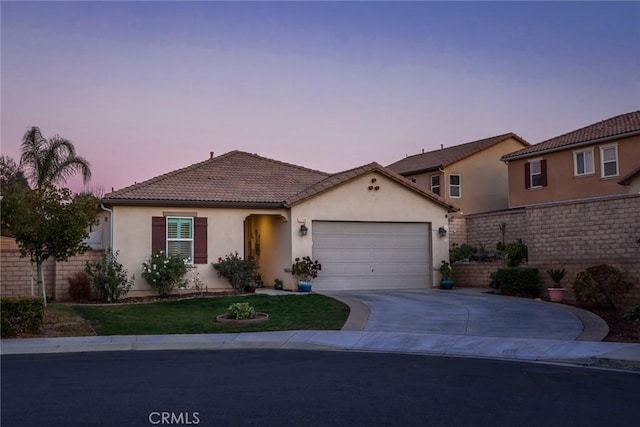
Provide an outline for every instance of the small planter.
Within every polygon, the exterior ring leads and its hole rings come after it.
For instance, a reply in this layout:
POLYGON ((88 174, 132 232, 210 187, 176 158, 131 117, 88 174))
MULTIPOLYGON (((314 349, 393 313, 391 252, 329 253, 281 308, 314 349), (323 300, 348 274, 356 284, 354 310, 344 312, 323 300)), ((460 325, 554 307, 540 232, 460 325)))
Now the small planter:
POLYGON ((216 316, 215 321, 219 323, 236 324, 251 324, 264 322, 269 320, 269 315, 261 312, 257 312, 255 317, 247 319, 239 319, 231 318, 226 314, 216 316))
POLYGON ((311 282, 307 281, 299 281, 298 284, 298 292, 311 292, 312 284, 311 282))
POLYGON ((252 286, 245 286, 244 291, 246 293, 255 293, 256 291, 256 287, 252 286))
POLYGON ((565 290, 567 290, 564 288, 548 288, 549 297, 551 302, 563 302, 565 290))
POLYGON ((440 285, 441 289, 451 289, 453 288, 454 282, 453 280, 441 280, 440 285))

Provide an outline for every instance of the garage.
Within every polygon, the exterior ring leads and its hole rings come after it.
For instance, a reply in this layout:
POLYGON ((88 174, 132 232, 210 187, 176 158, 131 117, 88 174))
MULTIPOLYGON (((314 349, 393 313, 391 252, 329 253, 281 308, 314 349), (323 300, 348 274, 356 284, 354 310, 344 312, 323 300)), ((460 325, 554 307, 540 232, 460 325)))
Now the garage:
POLYGON ((314 281, 314 291, 328 290, 400 289, 431 287, 431 270, 432 260, 430 248, 431 223, 367 222, 313 221, 312 225, 313 247, 313 258, 322 262, 322 271, 314 281))

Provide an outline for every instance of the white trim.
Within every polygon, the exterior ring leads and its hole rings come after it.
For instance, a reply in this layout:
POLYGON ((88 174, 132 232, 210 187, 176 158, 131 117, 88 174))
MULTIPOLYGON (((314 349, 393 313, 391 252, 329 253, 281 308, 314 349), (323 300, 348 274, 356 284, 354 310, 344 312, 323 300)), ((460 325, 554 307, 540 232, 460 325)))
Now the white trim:
POLYGON ((534 185, 533 182, 533 177, 532 164, 535 162, 539 163, 540 171, 534 175, 538 175, 540 176, 540 180, 542 180, 542 158, 536 158, 528 161, 529 165, 529 185, 530 183, 529 189, 538 189, 543 188, 543 185, 534 185))
POLYGON ((457 173, 453 174, 449 173, 451 174, 448 174, 447 187, 448 194, 450 198, 461 198, 462 192, 461 190, 462 184, 461 174, 457 173), (459 180, 459 184, 457 185, 459 195, 455 196, 451 194, 451 187, 452 189, 451 178, 453 176, 458 176, 459 180))
POLYGON ((194 217, 188 216, 166 216, 165 225, 165 253, 169 256, 169 241, 178 242, 190 242, 190 249, 191 255, 188 259, 186 263, 189 264, 193 264, 195 255, 194 252, 194 238, 195 230, 194 217), (184 219, 185 220, 190 220, 191 224, 191 238, 169 238, 169 221, 173 219, 176 220, 184 219))
POLYGON ((594 152, 593 147, 589 147, 591 148, 580 150, 574 150, 573 153, 574 173, 574 177, 590 176, 595 174, 595 163, 594 152), (583 156, 583 166, 585 171, 582 173, 578 173, 578 154, 591 153, 591 170, 587 171, 586 163, 584 162, 585 156, 583 156))
POLYGON ((619 176, 619 164, 618 147, 617 143, 610 144, 599 146, 600 152, 601 178, 610 178, 619 176), (615 162, 616 170, 615 174, 611 175, 605 175, 605 169, 604 150, 608 149, 613 148, 615 149, 615 160, 613 161, 609 161, 606 163, 610 163, 615 162))

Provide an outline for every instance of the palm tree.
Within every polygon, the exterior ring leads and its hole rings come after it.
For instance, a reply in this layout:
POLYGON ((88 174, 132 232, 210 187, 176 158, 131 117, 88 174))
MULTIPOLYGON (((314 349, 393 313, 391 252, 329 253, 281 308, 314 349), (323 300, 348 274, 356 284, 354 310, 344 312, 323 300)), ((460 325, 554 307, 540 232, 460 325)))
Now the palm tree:
POLYGON ((40 129, 34 126, 25 132, 21 146, 22 153, 20 161, 20 165, 24 167, 32 183, 37 189, 41 189, 47 184, 65 183, 68 178, 79 172, 83 175, 83 182, 87 183, 91 177, 90 164, 86 159, 76 154, 74 145, 68 140, 56 135, 48 140, 42 136, 40 129))

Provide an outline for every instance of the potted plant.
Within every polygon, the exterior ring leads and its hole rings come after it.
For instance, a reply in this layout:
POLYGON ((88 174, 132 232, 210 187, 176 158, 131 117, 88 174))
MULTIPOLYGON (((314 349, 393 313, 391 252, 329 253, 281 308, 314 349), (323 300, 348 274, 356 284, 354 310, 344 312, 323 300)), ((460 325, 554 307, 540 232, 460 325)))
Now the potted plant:
POLYGON ((553 282, 554 286, 549 288, 548 289, 550 301, 555 302, 562 302, 564 297, 565 289, 561 286, 560 282, 566 275, 567 271, 563 268, 564 269, 550 269, 546 271, 553 282))
POLYGON ((274 281, 274 289, 278 290, 282 290, 283 288, 283 282, 281 279, 277 278, 274 281))
POLYGON ((439 269, 442 277, 440 283, 441 289, 452 289, 454 284, 452 277, 453 270, 451 266, 448 261, 443 260, 439 269))
POLYGON ((321 268, 321 264, 316 260, 314 261, 308 256, 301 258, 296 257, 292 266, 292 274, 298 281, 298 292, 311 292, 312 283, 311 280, 316 278, 321 268))

